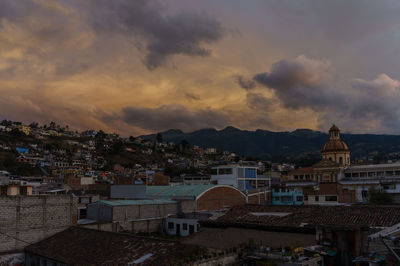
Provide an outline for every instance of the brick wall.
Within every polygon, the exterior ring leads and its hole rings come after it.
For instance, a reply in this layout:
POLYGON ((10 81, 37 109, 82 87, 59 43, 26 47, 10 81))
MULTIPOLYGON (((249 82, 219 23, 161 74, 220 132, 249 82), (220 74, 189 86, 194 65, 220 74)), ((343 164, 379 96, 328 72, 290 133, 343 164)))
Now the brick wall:
POLYGON ((21 250, 30 243, 35 243, 58 232, 63 230, 76 223, 76 206, 70 195, 42 195, 38 196, 0 196, 0 252, 9 252, 21 250))
POLYGON ((251 204, 257 204, 266 205, 271 204, 271 193, 268 191, 261 191, 259 192, 258 192, 251 194, 248 195, 248 203, 251 204))
POLYGON ((230 187, 216 187, 203 194, 197 201, 197 210, 219 210, 225 207, 230 206, 242 205, 246 204, 246 197, 242 193, 235 189, 230 187))

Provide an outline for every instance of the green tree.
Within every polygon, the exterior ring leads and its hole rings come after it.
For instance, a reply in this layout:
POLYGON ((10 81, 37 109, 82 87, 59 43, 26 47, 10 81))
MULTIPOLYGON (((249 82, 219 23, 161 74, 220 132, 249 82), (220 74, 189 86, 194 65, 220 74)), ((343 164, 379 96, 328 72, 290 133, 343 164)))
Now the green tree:
POLYGON ((184 139, 180 142, 180 147, 181 145, 182 149, 186 149, 188 145, 188 141, 184 139))
POLYGON ((15 128, 11 130, 10 133, 12 136, 17 137, 22 137, 26 135, 23 133, 23 132, 16 128, 15 128))
POLYGON ((368 192, 368 202, 371 204, 383 205, 388 204, 394 204, 394 198, 388 193, 385 190, 376 188, 375 187, 371 187, 368 192))
POLYGON ((39 123, 34 121, 30 124, 29 123, 29 127, 34 128, 38 128, 39 127, 39 123))

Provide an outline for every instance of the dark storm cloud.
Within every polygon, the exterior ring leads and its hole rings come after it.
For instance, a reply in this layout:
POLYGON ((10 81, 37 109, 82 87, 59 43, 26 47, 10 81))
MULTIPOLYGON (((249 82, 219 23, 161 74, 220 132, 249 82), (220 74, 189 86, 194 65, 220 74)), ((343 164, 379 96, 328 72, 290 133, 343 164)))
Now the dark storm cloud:
POLYGON ((114 32, 117 31, 130 34, 135 36, 140 35, 146 39, 145 46, 147 53, 145 60, 146 66, 150 69, 156 68, 164 64, 168 57, 173 55, 208 56, 212 52, 203 45, 217 42, 222 36, 222 27, 220 22, 204 13, 187 12, 170 15, 166 14, 165 9, 157 2, 153 0, 117 0, 113 1, 105 0, 94 0, 90 2, 94 8, 90 9, 93 19, 94 26, 97 30, 114 32))
POLYGON ((351 116, 352 120, 356 121, 359 119, 369 119, 378 124, 386 130, 400 130, 400 108, 399 104, 400 100, 400 82, 391 78, 385 74, 380 74, 376 79, 369 81, 361 79, 355 79, 352 81, 353 95, 354 95, 351 99, 351 116))
MULTIPOLYGON (((312 109, 317 113, 321 130, 336 122, 348 130, 369 132, 378 128, 385 132, 398 132, 400 128, 400 81, 391 78, 385 74, 378 75, 376 79, 370 81, 362 79, 354 79, 339 86, 333 78, 333 69, 328 61, 309 59, 302 55, 293 60, 282 60, 272 65, 270 72, 259 73, 254 76, 254 80, 273 91, 283 106, 290 109, 312 109)), ((257 93, 246 93, 247 105, 251 108, 261 110, 268 110, 273 102, 262 95, 257 93)))
POLYGON ((126 107, 122 109, 121 119, 130 125, 148 130, 157 131, 175 128, 187 131, 204 128, 220 128, 226 126, 230 121, 229 117, 222 112, 211 109, 207 109, 192 111, 181 105, 166 105, 156 108, 135 107, 135 106, 126 107))
POLYGON ((255 88, 256 87, 256 83, 255 81, 250 79, 246 79, 246 78, 240 75, 236 76, 235 75, 235 80, 240 87, 248 91, 255 88))
POLYGON ((330 87, 329 82, 332 75, 330 63, 326 61, 309 59, 304 56, 300 56, 293 60, 282 60, 272 65, 270 72, 259 73, 254 76, 254 80, 263 85, 271 89, 286 107, 297 109, 308 107, 312 109, 318 109, 325 108, 338 99, 340 95, 330 87))

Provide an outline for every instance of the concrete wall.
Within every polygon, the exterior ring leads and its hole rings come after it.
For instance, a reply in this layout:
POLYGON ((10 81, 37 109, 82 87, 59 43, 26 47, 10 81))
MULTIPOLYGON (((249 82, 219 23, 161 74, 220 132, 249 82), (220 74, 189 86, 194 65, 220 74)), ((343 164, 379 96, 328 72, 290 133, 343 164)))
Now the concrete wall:
POLYGON ((112 206, 104 204, 100 202, 96 202, 96 203, 87 204, 86 208, 87 210, 87 219, 98 220, 96 221, 107 222, 112 222, 113 218, 113 211, 112 206))
POLYGON ((80 225, 80 227, 99 230, 101 231, 116 232, 125 232, 127 231, 135 233, 145 232, 148 233, 158 232, 162 231, 163 224, 164 219, 147 219, 149 220, 132 221, 120 222, 98 223, 94 223, 90 224, 80 225))
POLYGON ((197 219, 193 219, 175 218, 166 218, 164 225, 164 229, 167 234, 172 235, 177 235, 178 233, 178 224, 179 226, 179 235, 182 236, 188 236, 190 233, 190 228, 192 228, 194 233, 198 232, 198 228, 199 228, 197 219))
POLYGON ((99 202, 98 203, 88 204, 87 207, 87 218, 104 222, 123 222, 141 219, 156 218, 161 217, 165 217, 170 214, 177 214, 178 210, 178 203, 168 204, 163 204, 153 205, 149 204, 143 205, 134 205, 116 206, 112 206, 99 202))
POLYGON ((176 214, 178 210, 178 203, 168 204, 149 205, 151 204, 145 205, 140 205, 118 206, 113 206, 113 221, 125 221, 141 219, 149 218, 164 217, 170 214, 176 214))
POLYGON ((30 243, 35 243, 43 239, 63 230, 76 223, 76 206, 70 195, 42 195, 38 196, 0 196, 0 252, 11 252, 21 250, 30 243))

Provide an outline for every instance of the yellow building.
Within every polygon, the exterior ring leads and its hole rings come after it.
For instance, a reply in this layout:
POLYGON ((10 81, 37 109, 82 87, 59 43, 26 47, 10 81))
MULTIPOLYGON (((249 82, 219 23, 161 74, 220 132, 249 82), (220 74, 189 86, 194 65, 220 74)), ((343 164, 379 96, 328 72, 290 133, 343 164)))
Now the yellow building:
POLYGON ((330 138, 325 144, 321 152, 322 156, 322 160, 311 167, 306 168, 302 168, 294 170, 289 173, 289 180, 294 181, 310 181, 318 183, 338 182, 339 179, 344 167, 350 164, 350 151, 347 145, 340 137, 340 131, 337 126, 333 125, 329 131, 330 138))
POLYGON ((350 165, 350 151, 347 145, 340 137, 340 132, 339 128, 334 125, 329 129, 330 138, 325 144, 321 152, 323 161, 324 160, 329 160, 338 164, 346 166, 346 165, 350 165))
POLYGON ((18 129, 26 135, 30 135, 31 129, 29 126, 22 125, 20 129, 18 129))

